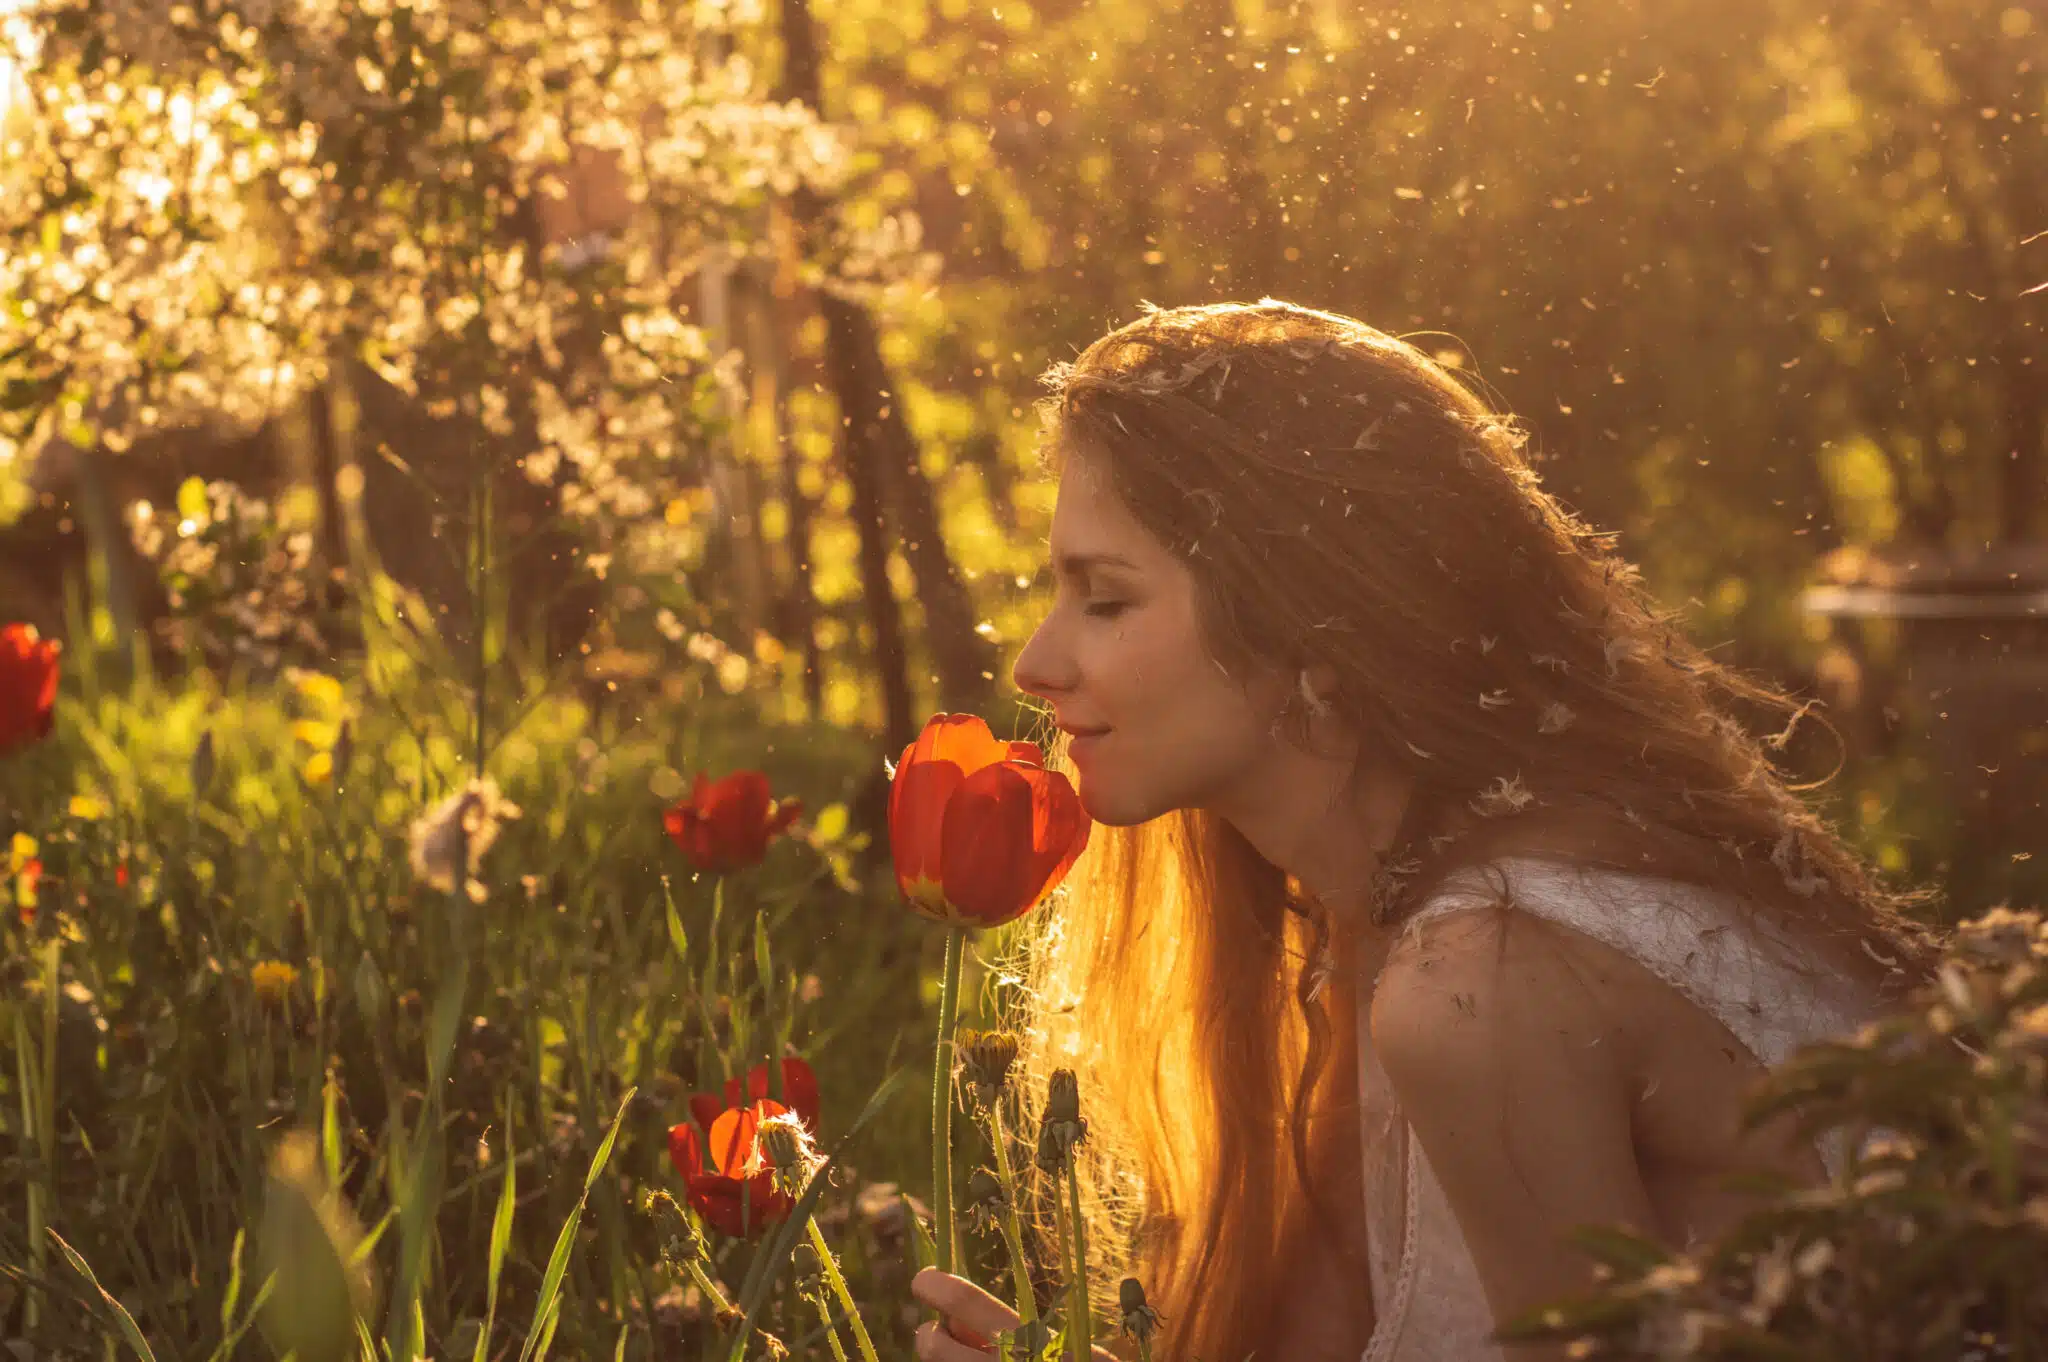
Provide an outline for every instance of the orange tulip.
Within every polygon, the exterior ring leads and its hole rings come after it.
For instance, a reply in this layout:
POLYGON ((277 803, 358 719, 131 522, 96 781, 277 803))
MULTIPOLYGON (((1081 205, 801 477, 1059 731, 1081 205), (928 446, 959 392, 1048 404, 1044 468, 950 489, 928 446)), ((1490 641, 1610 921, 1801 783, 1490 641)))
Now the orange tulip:
POLYGON ((0 751, 45 737, 51 732, 59 672, 59 643, 42 638, 32 624, 11 623, 0 629, 0 751))
POLYGON ((938 714, 905 751, 893 777, 889 811, 891 847, 899 887, 907 904, 924 916, 961 927, 991 928, 1023 916, 1062 880, 1086 846, 1091 825, 1067 776, 1046 770, 1035 743, 997 741, 981 718, 963 714, 938 714))

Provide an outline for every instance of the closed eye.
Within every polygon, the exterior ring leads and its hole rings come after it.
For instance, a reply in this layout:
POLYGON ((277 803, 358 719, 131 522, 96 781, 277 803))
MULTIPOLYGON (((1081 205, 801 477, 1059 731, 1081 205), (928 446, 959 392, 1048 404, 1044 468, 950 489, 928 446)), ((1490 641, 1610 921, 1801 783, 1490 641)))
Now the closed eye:
POLYGON ((1118 617, 1129 608, 1129 603, 1122 601, 1097 601, 1088 603, 1085 608, 1085 613, 1092 617, 1111 619, 1118 617))

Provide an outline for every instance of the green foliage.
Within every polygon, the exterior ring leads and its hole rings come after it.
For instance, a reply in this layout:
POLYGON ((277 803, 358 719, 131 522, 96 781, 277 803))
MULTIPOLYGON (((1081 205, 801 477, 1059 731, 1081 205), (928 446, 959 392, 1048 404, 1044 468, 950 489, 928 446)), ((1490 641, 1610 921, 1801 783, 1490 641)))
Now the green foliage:
POLYGON ((1603 1285, 1585 1300, 1535 1312, 1502 1331, 1504 1340, 1582 1340, 1573 1356, 1589 1359, 1801 1359, 1805 1362, 1950 1362, 1959 1357, 2030 1357, 2048 1340, 2048 1304, 2039 1272, 2048 1255, 2048 925, 2039 913, 1999 909, 1961 925, 1938 975, 1899 1016, 1869 1025, 1856 1036, 1809 1047, 1768 1078, 1749 1108, 1751 1122, 1790 1112, 1808 1135, 1831 1130, 1848 1139, 1848 1162, 1826 1188, 1790 1191, 1781 1187, 1715 1242, 1678 1254, 1614 1229, 1587 1234, 1579 1244, 1602 1265, 1603 1285))
MULTIPOLYGON (((794 1046, 819 1068, 827 1141, 846 1135, 902 1037, 925 1032, 917 991, 898 982, 917 967, 923 932, 862 881, 841 804, 866 776, 862 744, 832 730, 769 730, 686 658, 677 669, 688 704, 623 713, 501 678, 486 726, 485 767, 519 808, 481 862, 482 901, 425 889, 408 864, 409 825, 467 776, 466 686, 394 649, 337 675, 300 671, 263 685, 211 680, 65 699, 57 735, 0 768, 0 837, 32 837, 45 870, 32 912, 10 909, 0 924, 9 976, 0 1042, 0 1146, 10 1211, 0 1217, 0 1261, 18 1270, 36 1260, 20 1198, 40 1194, 51 1224, 126 1308, 161 1356, 243 1356, 262 1300, 265 1334, 313 1352, 294 1324, 332 1341, 310 1312, 323 1294, 294 1277, 275 1295, 269 1274, 308 1271, 310 1247, 331 1240, 329 1278, 359 1255, 366 1284, 342 1291, 332 1320, 368 1308, 368 1282, 393 1309, 394 1332, 359 1314, 392 1350, 500 1349, 507 1319, 554 1337, 557 1353, 609 1352, 627 1322, 632 1356, 714 1332, 708 1310, 689 1311, 687 1283, 668 1276, 631 1201, 635 1187, 675 1187, 665 1130, 688 1115, 683 1098, 794 1046), (825 815, 774 844, 764 865, 717 883, 698 877, 662 832, 661 811, 693 774, 753 765, 825 815), (16 1118, 52 1094, 48 1123, 16 1118), (192 770, 203 735, 210 735, 210 774, 192 770)), ((113 1324, 37 1277, 59 1270, 55 1252, 44 1270, 0 1288, 0 1309, 38 1301, 31 1339, 59 1354, 84 1347, 113 1324)), ((878 1104, 852 1157, 918 1139, 916 1113, 878 1104)), ((868 1232, 850 1206, 868 1185, 847 1177, 816 1190, 844 1237, 868 1232)), ((758 1253, 724 1244, 711 1267, 737 1282, 758 1253)), ((787 1330, 787 1302, 763 1296, 763 1327, 787 1330)))

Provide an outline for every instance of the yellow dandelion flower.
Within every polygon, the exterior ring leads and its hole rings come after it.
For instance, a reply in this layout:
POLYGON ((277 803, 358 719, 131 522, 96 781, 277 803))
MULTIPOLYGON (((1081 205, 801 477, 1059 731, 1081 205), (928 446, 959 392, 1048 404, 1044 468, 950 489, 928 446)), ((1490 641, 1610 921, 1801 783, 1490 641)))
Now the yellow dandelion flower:
POLYGON ((39 845, 34 838, 25 833, 17 832, 12 837, 9 849, 8 867, 10 875, 20 875, 29 863, 37 859, 39 852, 39 845))
POLYGON ((275 960, 265 960, 254 965, 250 971, 250 983, 257 996, 266 1002, 281 1005, 299 978, 299 972, 291 963, 275 960))
POLYGON ((318 719, 300 719, 294 721, 291 727, 292 734, 295 739, 318 751, 325 751, 333 746, 338 736, 339 725, 334 722, 318 719))
POLYGON ((96 821, 106 816, 110 811, 110 806, 106 800, 95 794, 81 793, 72 797, 68 807, 70 816, 85 821, 96 821))
POLYGON ((310 756, 302 768, 302 776, 308 785, 323 785, 331 779, 333 772, 333 759, 330 751, 317 751, 310 756))
POLYGON ((295 676, 294 685, 297 692, 311 706, 320 710, 331 712, 339 708, 343 698, 342 684, 337 678, 313 671, 302 671, 295 676))

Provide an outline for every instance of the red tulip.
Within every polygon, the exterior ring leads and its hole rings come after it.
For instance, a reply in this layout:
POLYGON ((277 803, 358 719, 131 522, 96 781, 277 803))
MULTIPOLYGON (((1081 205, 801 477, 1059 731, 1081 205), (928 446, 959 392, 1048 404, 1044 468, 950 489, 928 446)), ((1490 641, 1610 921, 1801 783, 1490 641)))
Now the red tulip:
POLYGON ((935 715, 902 757, 892 783, 889 812, 891 846, 899 888, 907 904, 926 917, 964 927, 995 927, 1024 915, 1066 875, 1087 844, 1090 823, 1067 776, 1046 770, 1035 743, 997 741, 980 718, 959 713, 935 715))
MULTIPOLYGON (((770 1098, 767 1065, 758 1063, 746 1074, 744 1095, 740 1078, 728 1078, 723 1087, 723 1099, 708 1093, 693 1094, 689 1099, 692 1115, 707 1131, 723 1111, 770 1098)), ((782 1060, 783 1093, 779 1104, 795 1113, 815 1135, 821 1110, 818 1082, 812 1067, 803 1059, 791 1057, 782 1060)))
POLYGON ((702 772, 696 775, 691 797, 664 812, 664 829, 699 871, 723 874, 760 863, 772 838, 786 830, 803 809, 797 799, 774 801, 767 776, 758 771, 743 769, 711 782, 702 772))
POLYGON ((767 1098, 767 1065, 757 1065, 745 1076, 743 1105, 741 1079, 726 1080, 723 1099, 708 1093, 693 1094, 689 1100, 694 1122, 677 1123, 669 1132, 670 1159, 685 1183, 689 1203, 709 1225, 732 1238, 753 1237, 787 1217, 795 1201, 774 1187, 772 1175, 754 1148, 760 1122, 790 1110, 815 1132, 819 1111, 817 1080, 811 1066, 801 1059, 787 1058, 781 1061, 785 1103, 767 1098))
POLYGON ((0 628, 0 751, 48 736, 53 724, 54 704, 58 686, 60 645, 56 641, 42 639, 32 624, 12 623, 0 628))
POLYGON ((755 1141, 760 1123, 787 1110, 777 1103, 764 1099, 744 1108, 726 1109, 708 1129, 708 1150, 701 1144, 697 1127, 687 1121, 669 1129, 670 1158, 685 1183, 687 1197, 692 1207, 712 1228, 732 1238, 753 1238, 787 1217, 795 1202, 774 1187, 772 1172, 760 1157, 755 1141))

